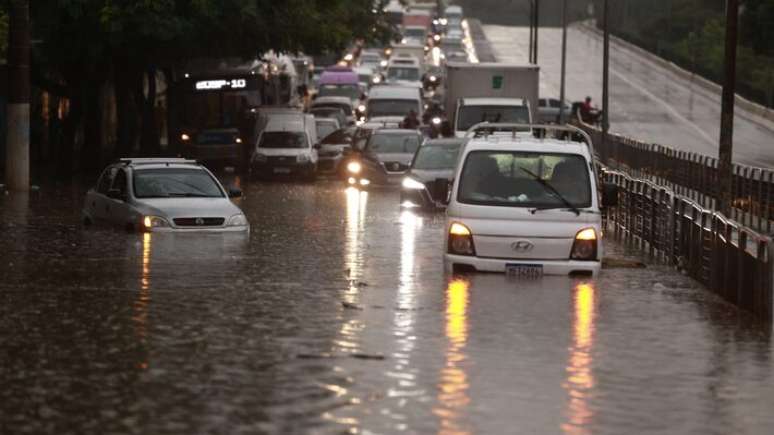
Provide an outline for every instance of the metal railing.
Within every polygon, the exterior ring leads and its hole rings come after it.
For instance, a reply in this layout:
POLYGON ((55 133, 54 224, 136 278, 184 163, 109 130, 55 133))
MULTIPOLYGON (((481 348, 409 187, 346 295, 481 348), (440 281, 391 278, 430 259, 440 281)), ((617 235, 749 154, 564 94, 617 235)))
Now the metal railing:
POLYGON ((620 187, 620 205, 610 210, 605 217, 608 229, 612 226, 616 234, 631 238, 655 256, 680 269, 725 299, 767 321, 772 322, 772 275, 774 271, 772 256, 773 243, 770 238, 731 221, 721 214, 703 207, 697 202, 677 194, 667 187, 648 180, 638 179, 619 171, 603 170, 601 176, 604 181, 614 183, 620 187))
MULTIPOLYGON (((602 131, 598 128, 576 120, 576 124, 590 135, 596 147, 597 158, 605 165, 624 171, 637 178, 643 178, 662 186, 666 186, 678 194, 686 197, 707 209, 714 209, 719 192, 718 173, 718 162, 716 158, 673 149, 665 146, 643 142, 617 134, 608 134, 606 140, 602 141, 602 131)), ((770 235, 774 229, 774 170, 743 165, 733 164, 733 199, 730 217, 733 221, 770 235)))

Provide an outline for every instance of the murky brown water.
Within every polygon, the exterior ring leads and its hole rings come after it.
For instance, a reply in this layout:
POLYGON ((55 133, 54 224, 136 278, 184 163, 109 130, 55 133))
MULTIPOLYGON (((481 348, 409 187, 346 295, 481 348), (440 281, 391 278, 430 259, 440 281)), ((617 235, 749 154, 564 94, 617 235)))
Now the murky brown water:
MULTIPOLYGON (((331 181, 311 185, 273 183, 248 185, 242 204, 253 226, 249 238, 195 235, 133 235, 107 228, 83 229, 78 225, 82 189, 47 189, 28 200, 12 195, 0 200, 0 434, 37 433, 237 434, 310 432, 415 433, 771 433, 774 429, 774 369, 770 331, 667 268, 606 270, 596 281, 550 277, 537 282, 511 281, 497 274, 457 278, 444 276, 441 263, 442 217, 401 213, 395 191, 353 192, 331 181)), ((614 256, 627 256, 622 247, 607 243, 614 256)))

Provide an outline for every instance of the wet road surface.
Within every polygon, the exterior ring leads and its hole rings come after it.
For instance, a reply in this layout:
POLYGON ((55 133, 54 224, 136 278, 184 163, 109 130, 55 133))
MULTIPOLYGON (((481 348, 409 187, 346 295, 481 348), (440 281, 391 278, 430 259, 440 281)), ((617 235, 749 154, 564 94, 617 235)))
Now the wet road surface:
MULTIPOLYGON (((629 136, 642 141, 661 144, 676 149, 717 157, 718 150, 721 101, 720 93, 710 91, 648 59, 611 39, 610 52, 610 115, 611 131, 629 136)), ((587 96, 592 96, 594 106, 602 107, 602 36, 579 25, 568 28, 566 96, 569 101, 581 101, 587 96)), ((771 169, 774 165, 774 122, 746 111, 737 105, 734 129, 734 162, 771 169)), ((561 28, 540 28, 539 63, 541 70, 540 97, 558 98, 560 93, 561 49, 561 28)), ((495 55, 500 62, 527 63, 529 47, 529 27, 484 26, 484 30, 491 43, 495 55)))
MULTIPOLYGON (((513 281, 499 275, 444 276, 441 259, 443 217, 400 212, 396 190, 347 191, 339 183, 324 181, 314 185, 274 183, 247 184, 241 204, 253 226, 249 237, 129 234, 108 228, 81 229, 78 217, 84 190, 76 186, 46 190, 29 200, 12 194, 0 200, 0 433, 238 434, 243 433, 620 433, 770 434, 774 425, 774 368, 770 330, 669 269, 653 265, 645 269, 607 269, 598 280, 551 277, 538 281, 513 281)), ((614 257, 630 257, 626 249, 608 240, 607 249, 614 257)))

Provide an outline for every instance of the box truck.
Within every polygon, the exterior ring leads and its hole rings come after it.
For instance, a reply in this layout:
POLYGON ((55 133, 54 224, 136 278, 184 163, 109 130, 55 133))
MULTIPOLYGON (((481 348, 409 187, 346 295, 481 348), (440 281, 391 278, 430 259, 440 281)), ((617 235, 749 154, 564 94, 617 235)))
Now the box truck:
POLYGON ((457 63, 449 62, 447 66, 447 72, 445 92, 445 108, 457 136, 463 136, 470 123, 485 122, 530 122, 537 119, 539 83, 539 67, 535 65, 525 65, 490 63, 457 63))

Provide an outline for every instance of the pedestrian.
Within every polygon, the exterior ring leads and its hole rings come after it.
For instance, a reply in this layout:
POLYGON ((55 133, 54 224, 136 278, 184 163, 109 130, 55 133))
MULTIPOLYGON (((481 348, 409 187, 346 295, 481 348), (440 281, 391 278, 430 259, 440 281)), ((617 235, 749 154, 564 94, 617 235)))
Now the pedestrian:
POLYGON ((409 129, 415 129, 419 128, 420 124, 420 120, 418 118, 417 112, 412 109, 404 119, 401 124, 402 128, 409 129))

